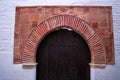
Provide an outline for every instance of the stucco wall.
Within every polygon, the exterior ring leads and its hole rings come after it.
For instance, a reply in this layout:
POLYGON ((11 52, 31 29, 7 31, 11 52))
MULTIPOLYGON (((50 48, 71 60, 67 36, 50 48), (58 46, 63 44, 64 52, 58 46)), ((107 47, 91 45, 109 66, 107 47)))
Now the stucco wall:
POLYGON ((0 3, 0 80, 35 80, 35 66, 33 67, 27 67, 23 66, 20 64, 13 64, 13 59, 14 35, 15 16, 15 7, 18 6, 29 6, 46 5, 83 5, 105 6, 112 6, 113 8, 113 24, 114 36, 115 54, 115 65, 107 65, 105 69, 97 69, 91 68, 91 73, 92 79, 90 80, 119 80, 120 78, 120 58, 120 26, 119 28, 120 24, 120 0, 57 0, 59 1, 53 0, 36 0, 38 1, 32 0, 1 0, 0 3))

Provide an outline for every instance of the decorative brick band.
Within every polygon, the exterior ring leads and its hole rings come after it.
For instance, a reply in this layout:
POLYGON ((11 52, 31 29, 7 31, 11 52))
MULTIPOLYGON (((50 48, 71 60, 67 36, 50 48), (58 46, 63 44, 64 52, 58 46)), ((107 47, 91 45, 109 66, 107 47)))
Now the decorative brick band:
POLYGON ((36 52, 39 44, 43 39, 45 36, 51 32, 64 26, 68 26, 66 27, 70 28, 82 36, 86 41, 87 42, 91 52, 91 63, 94 64, 106 64, 106 56, 105 47, 104 47, 102 39, 98 34, 88 23, 81 19, 77 17, 69 15, 58 15, 53 17, 52 17, 46 20, 41 23, 36 27, 33 30, 27 38, 26 41, 22 55, 22 63, 35 63, 36 61, 36 52))

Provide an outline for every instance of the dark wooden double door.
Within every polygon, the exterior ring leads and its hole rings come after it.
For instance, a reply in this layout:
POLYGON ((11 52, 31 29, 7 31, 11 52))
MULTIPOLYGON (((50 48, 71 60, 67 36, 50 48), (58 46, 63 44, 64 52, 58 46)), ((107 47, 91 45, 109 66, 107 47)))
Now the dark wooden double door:
POLYGON ((56 31, 55 31, 51 33, 47 36, 44 39, 40 44, 37 51, 36 60, 38 64, 37 67, 37 72, 36 76, 37 80, 90 80, 90 68, 89 64, 90 60, 90 52, 88 46, 81 36, 77 34, 77 33, 73 31, 69 31, 65 29, 61 29, 56 31))

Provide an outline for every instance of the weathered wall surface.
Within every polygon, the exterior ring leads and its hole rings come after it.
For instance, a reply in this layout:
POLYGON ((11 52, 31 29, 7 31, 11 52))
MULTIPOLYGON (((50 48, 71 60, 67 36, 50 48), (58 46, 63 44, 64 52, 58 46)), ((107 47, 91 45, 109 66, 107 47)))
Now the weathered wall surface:
POLYGON ((119 74, 120 74, 120 54, 120 18, 120 1, 118 0, 80 0, 59 0, 60 1, 52 0, 36 0, 38 1, 30 0, 1 0, 0 3, 0 67, 0 80, 35 80, 35 67, 26 67, 19 64, 13 64, 14 40, 14 35, 15 17, 15 7, 18 6, 29 6, 46 5, 78 5, 82 6, 84 5, 91 6, 89 5, 96 6, 112 6, 113 10, 113 24, 114 36, 115 54, 115 65, 107 65, 105 69, 97 69, 91 68, 91 80, 119 80, 120 78, 119 74))

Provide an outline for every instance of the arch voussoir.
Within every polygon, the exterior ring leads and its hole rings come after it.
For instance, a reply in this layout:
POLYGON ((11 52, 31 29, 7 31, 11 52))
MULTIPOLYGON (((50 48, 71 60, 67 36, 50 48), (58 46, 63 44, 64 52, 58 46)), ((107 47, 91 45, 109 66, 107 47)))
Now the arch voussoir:
POLYGON ((33 30, 30 34, 28 38, 27 37, 23 52, 22 57, 22 62, 25 63, 33 63, 37 62, 35 61, 36 55, 35 57, 36 53, 37 47, 40 42, 46 35, 52 31, 53 31, 57 28, 59 28, 63 26, 66 26, 72 29, 78 33, 85 39, 89 46, 91 53, 91 63, 94 64, 106 64, 106 55, 105 48, 104 46, 101 38, 97 33, 88 23, 81 19, 77 17, 68 15, 57 15, 59 16, 55 16, 48 19, 41 23, 35 28, 33 30))

